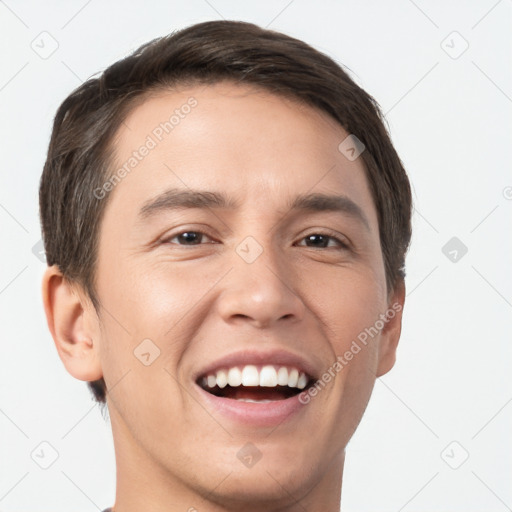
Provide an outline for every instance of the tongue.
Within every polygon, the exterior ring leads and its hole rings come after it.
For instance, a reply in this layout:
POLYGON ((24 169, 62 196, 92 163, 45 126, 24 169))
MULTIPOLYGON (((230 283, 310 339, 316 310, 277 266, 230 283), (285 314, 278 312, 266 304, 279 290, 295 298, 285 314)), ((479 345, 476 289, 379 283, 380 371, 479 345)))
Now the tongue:
POLYGON ((241 386, 233 388, 227 385, 223 390, 222 396, 233 399, 241 399, 239 398, 257 400, 283 400, 290 397, 290 393, 285 393, 285 389, 273 388, 251 387, 241 386))

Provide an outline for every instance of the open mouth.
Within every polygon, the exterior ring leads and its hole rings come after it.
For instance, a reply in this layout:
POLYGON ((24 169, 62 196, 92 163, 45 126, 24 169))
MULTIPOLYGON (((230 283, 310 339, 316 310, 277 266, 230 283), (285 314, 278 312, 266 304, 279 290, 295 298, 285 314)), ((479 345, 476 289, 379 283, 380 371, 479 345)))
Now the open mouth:
POLYGON ((202 389, 211 394, 218 397, 246 402, 261 403, 284 400, 294 397, 314 384, 315 379, 303 372, 291 367, 267 365, 263 366, 248 365, 241 367, 235 367, 223 369, 199 377, 196 382, 202 389))

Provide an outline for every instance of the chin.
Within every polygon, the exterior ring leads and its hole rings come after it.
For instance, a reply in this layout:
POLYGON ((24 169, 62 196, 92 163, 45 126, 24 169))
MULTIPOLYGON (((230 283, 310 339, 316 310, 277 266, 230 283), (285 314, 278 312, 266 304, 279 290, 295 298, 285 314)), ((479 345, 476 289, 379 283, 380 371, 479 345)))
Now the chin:
POLYGON ((276 448, 262 448, 261 458, 250 467, 246 467, 237 460, 234 464, 218 466, 206 476, 210 483, 201 486, 208 492, 215 487, 208 499, 238 511, 243 510, 247 512, 254 510, 260 512, 264 510, 269 512, 291 504, 302 498, 320 479, 320 466, 302 458, 293 457, 293 446, 280 450, 276 448), (249 508, 248 503, 252 504, 249 508))

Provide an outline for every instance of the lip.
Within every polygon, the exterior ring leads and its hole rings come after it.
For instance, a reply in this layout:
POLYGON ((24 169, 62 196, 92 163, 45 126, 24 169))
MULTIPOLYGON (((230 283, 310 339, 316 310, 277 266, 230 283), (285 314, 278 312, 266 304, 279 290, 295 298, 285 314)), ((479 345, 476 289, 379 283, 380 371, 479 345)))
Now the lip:
POLYGON ((289 398, 275 401, 260 403, 261 404, 240 401, 223 397, 219 397, 209 393, 196 383, 193 384, 198 391, 200 400, 211 413, 213 418, 218 418, 219 414, 230 421, 247 426, 266 427, 272 427, 280 424, 298 415, 301 411, 305 412, 304 406, 309 404, 303 404, 299 399, 301 392, 289 398))
POLYGON ((301 356, 281 349, 276 350, 258 351, 245 350, 230 354, 216 360, 208 364, 194 374, 193 379, 196 383, 199 378, 210 373, 214 373, 218 370, 225 369, 237 366, 242 367, 246 365, 262 365, 267 364, 281 366, 293 367, 304 373, 310 378, 317 380, 319 375, 318 371, 314 364, 301 356))
POLYGON ((211 413, 214 418, 220 415, 232 422, 248 426, 265 427, 270 427, 278 425, 305 411, 303 403, 299 399, 301 394, 304 390, 289 398, 261 403, 245 402, 223 397, 216 396, 203 389, 197 381, 201 377, 218 370, 237 366, 241 367, 249 364, 258 365, 269 364, 279 366, 293 367, 305 373, 310 379, 317 380, 320 372, 314 363, 297 354, 280 349, 262 351, 244 350, 224 356, 208 364, 193 374, 193 385, 202 403, 211 413))

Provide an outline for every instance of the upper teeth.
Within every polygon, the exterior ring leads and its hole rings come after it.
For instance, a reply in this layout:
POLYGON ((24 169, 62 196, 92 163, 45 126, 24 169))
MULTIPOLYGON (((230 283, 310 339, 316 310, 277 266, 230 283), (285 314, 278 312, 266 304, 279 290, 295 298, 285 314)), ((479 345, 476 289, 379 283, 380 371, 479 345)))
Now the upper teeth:
POLYGON ((227 369, 222 369, 203 377, 202 384, 210 388, 217 386, 223 388, 228 384, 233 387, 246 386, 274 387, 278 385, 283 386, 295 387, 301 389, 305 388, 308 382, 308 378, 305 373, 299 371, 295 368, 290 368, 282 366, 265 365, 259 369, 254 365, 248 365, 241 367, 234 367, 227 369))

